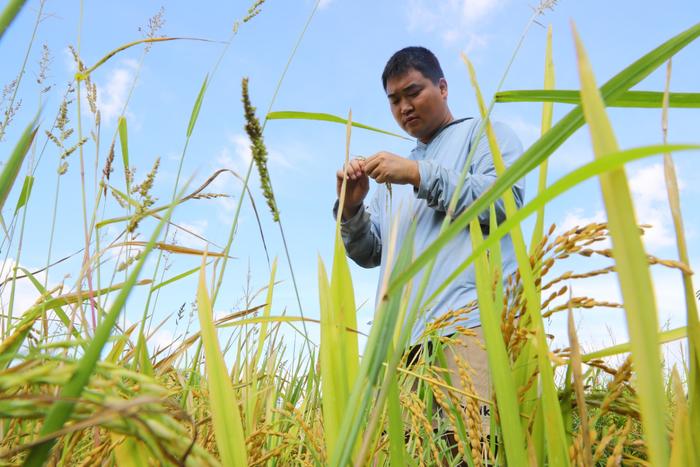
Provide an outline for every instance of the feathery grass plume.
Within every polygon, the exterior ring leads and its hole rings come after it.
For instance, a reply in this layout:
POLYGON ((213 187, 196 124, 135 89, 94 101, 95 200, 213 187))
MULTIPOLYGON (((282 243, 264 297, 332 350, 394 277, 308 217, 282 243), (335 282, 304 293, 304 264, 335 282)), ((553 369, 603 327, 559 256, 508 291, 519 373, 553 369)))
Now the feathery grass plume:
MULTIPOLYGON (((96 119, 96 122, 99 122, 97 104, 97 87, 95 83, 91 81, 89 73, 84 79, 87 93, 87 99, 90 111, 96 119)), ((86 67, 76 50, 71 44, 69 47, 78 71, 78 74, 84 74, 86 67)))
MULTIPOLYGON (((139 27, 138 30, 140 32, 148 39, 152 39, 158 37, 164 37, 163 35, 159 35, 158 33, 165 23, 164 15, 165 11, 162 5, 159 10, 151 17, 149 18, 147 23, 145 27, 139 27)), ((149 42, 144 45, 145 52, 149 52, 151 48, 153 43, 149 42)))
POLYGON ((252 156, 258 170, 262 190, 275 222, 279 222, 279 214, 274 197, 267 167, 267 150, 264 144, 262 133, 262 129, 258 119, 255 114, 256 108, 251 105, 248 89, 248 77, 242 79, 242 100, 244 108, 246 122, 245 129, 251 142, 251 148, 252 156))
POLYGON ((103 170, 104 183, 103 184, 104 194, 106 197, 107 191, 107 185, 109 181, 111 173, 113 172, 113 163, 115 155, 115 140, 113 140, 110 146, 109 152, 103 170))
POLYGON ((2 115, 4 120, 2 126, 0 126, 0 141, 2 141, 5 133, 5 129, 9 124, 20 107, 22 102, 21 99, 14 103, 10 100, 8 104, 5 103, 9 96, 13 95, 18 84, 18 80, 14 79, 3 87, 2 93, 0 96, 0 108, 5 107, 2 110, 2 115))
MULTIPOLYGON (((131 186, 131 194, 137 194, 142 198, 136 211, 130 220, 126 230, 130 233, 133 233, 138 226, 139 223, 146 215, 157 199, 151 196, 150 191, 154 184, 155 177, 159 167, 160 162, 160 158, 157 158, 151 170, 142 183, 131 186)), ((133 174, 133 170, 129 172, 133 174)))
POLYGON ((242 22, 245 23, 249 21, 259 14, 261 10, 262 4, 266 1, 264 0, 255 0, 255 1, 248 10, 247 15, 243 18, 242 22))
POLYGON ((68 157, 74 152, 88 141, 87 137, 80 138, 74 145, 67 144, 70 137, 74 134, 74 130, 70 125, 70 120, 68 114, 68 106, 74 101, 68 96, 76 91, 70 83, 66 95, 60 105, 56 120, 55 127, 58 131, 55 135, 52 130, 45 130, 46 136, 61 150, 59 166, 57 170, 60 175, 66 174, 68 167, 68 157))
MULTIPOLYGON (((37 84, 42 85, 44 84, 48 77, 48 73, 49 67, 51 61, 51 57, 50 50, 47 44, 43 44, 41 58, 39 62, 39 72, 36 79, 37 84)), ((48 92, 51 87, 50 85, 42 89, 42 93, 48 92)))

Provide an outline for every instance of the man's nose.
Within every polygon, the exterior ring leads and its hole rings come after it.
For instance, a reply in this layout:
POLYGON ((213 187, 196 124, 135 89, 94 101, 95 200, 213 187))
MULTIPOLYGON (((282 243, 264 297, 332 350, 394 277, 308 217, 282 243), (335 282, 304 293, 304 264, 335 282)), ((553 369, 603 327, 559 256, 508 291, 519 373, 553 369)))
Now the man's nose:
POLYGON ((407 100, 403 100, 401 103, 400 107, 400 111, 402 115, 404 115, 408 114, 413 111, 413 107, 411 103, 407 100))

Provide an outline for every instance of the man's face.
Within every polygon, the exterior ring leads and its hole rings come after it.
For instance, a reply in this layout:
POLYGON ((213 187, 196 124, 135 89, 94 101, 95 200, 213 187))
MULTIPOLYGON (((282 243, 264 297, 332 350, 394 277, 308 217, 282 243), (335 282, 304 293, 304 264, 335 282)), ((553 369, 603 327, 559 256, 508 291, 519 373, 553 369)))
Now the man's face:
POLYGON ((410 135, 427 144, 436 131, 451 120, 451 115, 447 106, 447 84, 443 77, 436 85, 419 71, 411 68, 407 73, 387 80, 386 91, 392 113, 399 126, 410 135))

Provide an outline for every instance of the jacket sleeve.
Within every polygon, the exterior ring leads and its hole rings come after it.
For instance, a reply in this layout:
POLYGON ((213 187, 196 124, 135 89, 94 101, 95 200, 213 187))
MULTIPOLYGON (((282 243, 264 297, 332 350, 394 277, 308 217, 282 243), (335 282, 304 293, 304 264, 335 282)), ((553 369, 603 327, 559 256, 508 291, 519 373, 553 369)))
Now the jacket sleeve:
MULTIPOLYGON (((345 246, 347 254, 358 265, 365 268, 372 268, 380 265, 382 248, 381 233, 379 226, 378 213, 378 197, 375 195, 369 205, 361 207, 354 216, 346 220, 341 220, 341 236, 345 246)), ((338 200, 336 200, 333 210, 334 218, 337 218, 338 212, 338 200)))
MULTIPOLYGON (((460 157, 459 167, 446 167, 433 160, 424 160, 418 161, 420 176, 420 184, 416 194, 418 198, 426 200, 428 206, 439 211, 446 212, 460 178, 461 172, 471 148, 476 141, 472 140, 464 153, 460 157)), ((485 131, 478 143, 463 185, 459 194, 454 216, 458 215, 470 205, 495 182, 497 176, 485 131)), ((512 164, 522 153, 522 145, 513 131, 506 125, 499 123, 493 123, 494 129, 504 162, 506 167, 512 164)), ((524 195, 524 179, 513 186, 513 194, 518 207, 522 207, 524 195)), ((495 205, 498 223, 505 219, 505 211, 503 202, 500 198, 495 205)), ((479 215, 479 220, 482 225, 488 225, 489 211, 486 210, 479 215)))

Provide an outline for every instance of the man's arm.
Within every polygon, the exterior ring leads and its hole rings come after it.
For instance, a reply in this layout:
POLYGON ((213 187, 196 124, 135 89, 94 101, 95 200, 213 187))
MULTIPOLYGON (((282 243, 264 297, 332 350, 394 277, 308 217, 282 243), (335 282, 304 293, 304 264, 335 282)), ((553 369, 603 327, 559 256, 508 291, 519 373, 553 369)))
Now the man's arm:
MULTIPOLYGON (((367 268, 378 266, 381 261, 381 235, 377 218, 378 209, 376 204, 377 198, 373 199, 369 209, 364 207, 364 200, 369 190, 369 178, 365 172, 364 161, 360 159, 354 159, 349 162, 347 169, 338 170, 336 175, 337 183, 337 193, 339 197, 345 180, 345 199, 343 211, 341 215, 341 234, 348 256, 361 266, 367 268)), ((339 201, 336 201, 333 210, 334 216, 337 220, 339 201)))
MULTIPOLYGON (((420 181, 416 195, 421 199, 425 199, 428 206, 440 211, 446 212, 461 176, 461 168, 457 170, 440 165, 439 161, 429 160, 422 160, 417 163, 420 174, 420 181)), ((473 157, 473 161, 458 197, 454 215, 456 216, 470 205, 495 182, 497 176, 487 138, 484 133, 479 141, 473 157)), ((494 129, 506 168, 512 164, 522 153, 522 146, 516 135, 508 126, 495 122, 494 129)), ((521 180, 512 188, 517 206, 522 206, 524 195, 524 180, 521 180)), ((495 206, 498 223, 506 217, 503 202, 499 199, 495 206)), ((479 222, 488 225, 489 212, 487 210, 479 215, 479 222)), ((462 156, 462 166, 466 161, 468 153, 474 143, 473 140, 467 150, 462 156)))
MULTIPOLYGON (((366 268, 372 268, 380 265, 382 248, 381 235, 378 222, 376 218, 376 197, 372 201, 369 207, 361 205, 357 211, 352 217, 341 219, 341 236, 346 249, 347 255, 352 259, 360 266, 366 268)), ((338 201, 336 202, 333 209, 334 216, 338 216, 338 201)))

